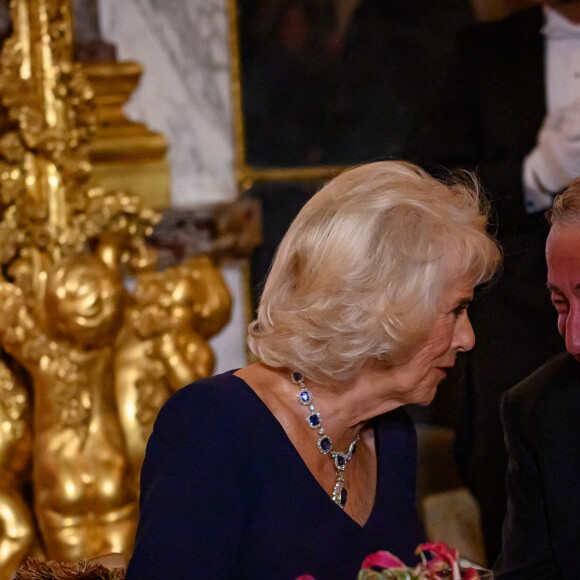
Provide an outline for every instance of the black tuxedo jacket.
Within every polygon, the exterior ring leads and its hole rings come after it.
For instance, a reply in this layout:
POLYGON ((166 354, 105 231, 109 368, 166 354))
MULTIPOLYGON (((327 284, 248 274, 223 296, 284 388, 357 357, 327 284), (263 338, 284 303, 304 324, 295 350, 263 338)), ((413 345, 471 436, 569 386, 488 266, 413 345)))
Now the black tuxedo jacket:
POLYGON ((502 400, 502 415, 509 454, 507 478, 508 488, 508 513, 504 523, 502 555, 498 561, 496 571, 498 580, 540 580, 555 579, 578 580, 580 573, 578 558, 580 543, 580 363, 567 353, 561 353, 550 360, 529 377, 506 393, 502 400))
POLYGON ((494 561, 500 549, 502 523, 505 512, 505 472, 507 459, 500 418, 500 399, 504 392, 519 382, 564 347, 557 331, 555 313, 546 290, 546 267, 544 253, 548 225, 542 213, 530 215, 525 212, 522 184, 522 166, 524 158, 533 148, 546 111, 544 79, 544 38, 540 31, 543 24, 542 7, 535 7, 499 22, 479 24, 464 31, 458 39, 458 60, 448 85, 449 98, 444 101, 448 112, 440 117, 446 121, 436 139, 443 142, 442 150, 433 152, 445 167, 461 166, 475 170, 492 203, 493 218, 504 253, 504 266, 501 275, 491 288, 478 296, 470 309, 476 340, 475 348, 460 362, 463 367, 461 384, 465 392, 465 406, 459 423, 457 449, 460 471, 480 505, 485 544, 490 564, 494 561))
POLYGON ((523 159, 535 146, 537 134, 546 112, 545 94, 544 39, 540 31, 543 24, 543 14, 540 6, 531 10, 520 12, 500 22, 478 24, 465 30, 458 38, 458 58, 448 89, 450 97, 443 100, 449 109, 443 118, 446 128, 438 128, 448 133, 445 140, 452 145, 450 151, 442 153, 450 157, 451 165, 463 165, 475 169, 493 201, 497 214, 500 238, 505 238, 505 234, 536 231, 539 216, 529 216, 525 211, 523 200, 521 171, 523 159))
MULTIPOLYGON (((448 117, 464 126, 457 146, 462 150, 457 155, 460 164, 475 170, 492 203, 492 218, 496 223, 498 236, 504 252, 504 269, 498 282, 492 290, 494 309, 497 301, 517 310, 540 348, 548 347, 548 354, 540 359, 536 356, 519 370, 520 375, 503 385, 503 390, 514 385, 562 348, 556 332, 555 316, 546 291, 545 243, 549 229, 543 212, 530 215, 525 210, 522 183, 522 168, 524 157, 535 147, 537 135, 546 113, 545 92, 544 39, 540 31, 543 25, 542 7, 538 6, 530 10, 519 12, 500 22, 480 24, 466 30, 459 39, 461 89, 458 102, 449 101, 456 112, 448 117)), ((506 335, 506 345, 512 345, 514 340, 527 340, 527 336, 519 337, 506 335)), ((518 354, 510 352, 513 368, 517 365, 512 358, 518 354)), ((489 380, 489 366, 484 370, 489 380)))

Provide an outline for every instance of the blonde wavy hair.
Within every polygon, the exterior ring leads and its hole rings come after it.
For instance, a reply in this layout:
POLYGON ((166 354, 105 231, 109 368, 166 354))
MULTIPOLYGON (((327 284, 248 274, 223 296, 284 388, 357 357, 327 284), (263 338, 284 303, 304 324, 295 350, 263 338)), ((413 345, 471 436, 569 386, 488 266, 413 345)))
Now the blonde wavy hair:
POLYGON ((556 196, 552 208, 547 213, 547 218, 552 227, 575 226, 580 226, 580 179, 575 179, 564 192, 556 196))
POLYGON ((487 232, 487 204, 479 192, 475 178, 446 184, 433 178, 419 167, 405 162, 385 161, 364 165, 345 171, 317 192, 295 218, 278 249, 265 285, 256 319, 249 326, 248 343, 253 353, 267 365, 298 370, 314 381, 342 383, 353 379, 369 359, 378 358, 391 365, 404 360, 426 339, 433 324, 445 288, 456 279, 470 276, 474 286, 490 279, 502 261, 497 244, 487 232))

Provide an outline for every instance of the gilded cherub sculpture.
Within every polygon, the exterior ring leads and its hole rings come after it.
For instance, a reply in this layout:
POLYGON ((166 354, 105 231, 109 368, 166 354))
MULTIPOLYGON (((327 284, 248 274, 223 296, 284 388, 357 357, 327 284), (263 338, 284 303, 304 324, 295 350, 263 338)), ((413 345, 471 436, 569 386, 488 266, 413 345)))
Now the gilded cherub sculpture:
POLYGON ((22 493, 22 487, 28 474, 31 451, 32 434, 31 429, 30 404, 27 390, 20 377, 12 371, 5 360, 0 359, 0 444, 0 580, 9 580, 23 559, 29 552, 35 538, 34 520, 31 508, 25 500, 22 493))
POLYGON ((229 319, 231 307, 231 297, 221 273, 208 257, 201 256, 160 272, 146 272, 137 276, 133 296, 125 311, 124 322, 115 344, 115 390, 120 420, 127 444, 127 450, 135 475, 139 474, 148 438, 159 410, 172 392, 193 381, 211 374, 214 368, 214 354, 207 341, 220 331, 229 319))
POLYGON ((25 374, 30 393, 7 375, 0 359, 0 418, 6 415, 0 440, 0 580, 10 575, 16 562, 29 550, 37 528, 42 548, 49 559, 73 561, 110 552, 130 557, 137 519, 137 475, 152 422, 163 401, 181 385, 212 372, 214 357, 207 341, 221 329, 229 318, 231 298, 220 272, 207 257, 161 272, 156 272, 156 257, 145 241, 160 215, 142 205, 137 196, 88 185, 91 168, 87 148, 96 126, 91 89, 78 62, 73 63, 70 0, 11 0, 12 36, 5 40, 0 58, 0 328, 0 348, 25 374), (31 457, 32 506, 24 502, 19 487, 31 457), (130 277, 136 278, 134 294, 125 287, 130 277), (28 393, 32 397, 31 420, 27 420, 28 393))
POLYGON ((72 561, 83 557, 110 552, 118 552, 130 556, 137 516, 136 492, 118 419, 114 396, 113 343, 121 317, 123 286, 117 275, 93 255, 77 255, 63 258, 46 271, 45 293, 36 297, 40 302, 35 309, 19 287, 6 281, 0 283, 0 298, 5 307, 0 311, 0 339, 6 351, 29 372, 34 386, 34 423, 33 480, 35 511, 46 549, 51 558, 72 561), (43 309, 47 315, 40 319, 34 313, 43 309))

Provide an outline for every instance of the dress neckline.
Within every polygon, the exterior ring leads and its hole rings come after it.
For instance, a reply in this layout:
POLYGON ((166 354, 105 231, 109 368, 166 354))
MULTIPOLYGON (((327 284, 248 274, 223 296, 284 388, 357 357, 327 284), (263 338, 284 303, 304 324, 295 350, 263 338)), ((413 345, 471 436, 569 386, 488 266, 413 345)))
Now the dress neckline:
POLYGON ((379 503, 382 496, 381 491, 381 481, 384 479, 381 473, 382 469, 380 457, 381 448, 380 433, 380 427, 377 423, 376 418, 371 421, 374 433, 374 439, 376 448, 377 478, 375 490, 375 497, 372 508, 366 521, 361 525, 346 512, 338 507, 311 471, 278 419, 269 407, 249 384, 242 378, 234 374, 239 369, 235 369, 229 372, 241 385, 245 387, 249 394, 257 401, 267 417, 269 417, 285 444, 292 449, 292 453, 296 461, 306 473, 308 478, 316 487, 327 501, 328 506, 332 509, 342 513, 342 516, 346 518, 351 524, 362 530, 367 530, 375 512, 379 510, 379 503))

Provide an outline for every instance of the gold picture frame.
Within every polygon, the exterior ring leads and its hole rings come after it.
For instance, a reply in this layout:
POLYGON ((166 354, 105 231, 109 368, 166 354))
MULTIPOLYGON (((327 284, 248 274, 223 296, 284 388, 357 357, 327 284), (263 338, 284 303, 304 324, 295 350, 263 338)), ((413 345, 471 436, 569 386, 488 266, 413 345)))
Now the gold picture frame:
POLYGON ((250 189, 257 183, 272 182, 307 181, 322 181, 332 178, 343 170, 345 166, 333 165, 323 165, 308 167, 284 167, 258 168, 248 164, 246 157, 245 134, 245 127, 242 101, 241 54, 238 9, 238 0, 226 0, 230 65, 230 76, 232 107, 232 115, 234 146, 234 164, 235 178, 238 191, 242 194, 250 189))

